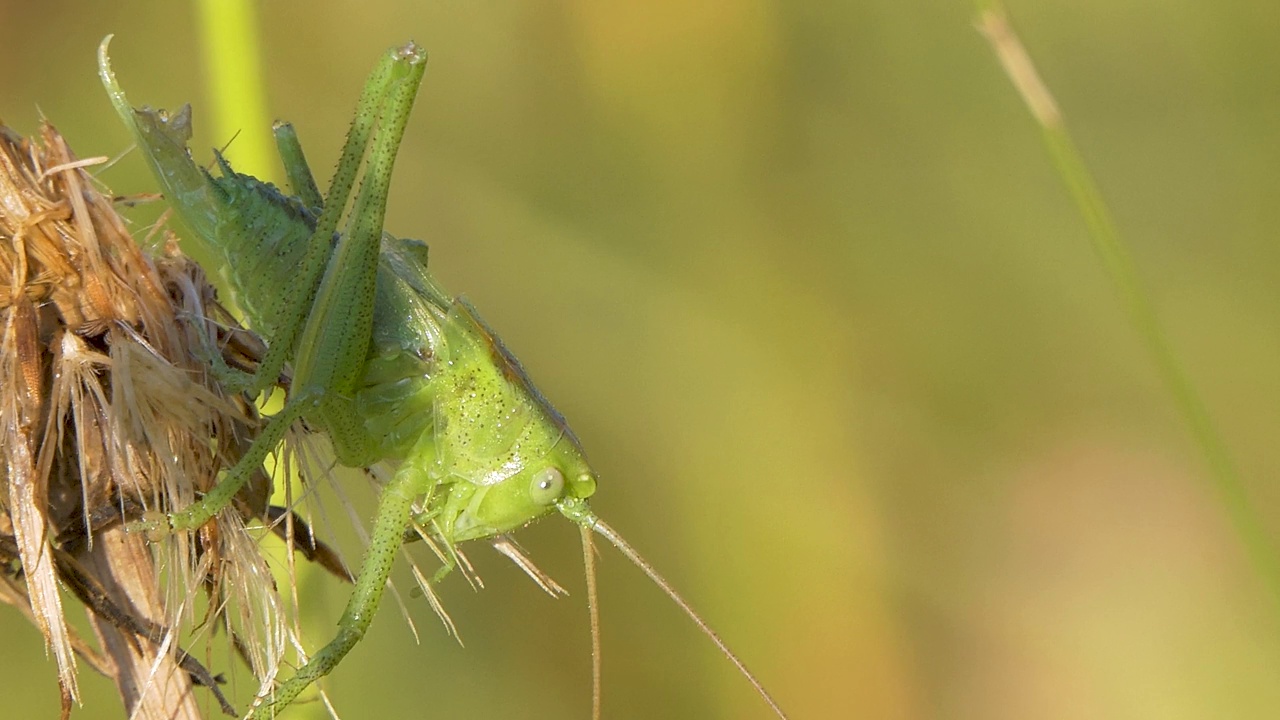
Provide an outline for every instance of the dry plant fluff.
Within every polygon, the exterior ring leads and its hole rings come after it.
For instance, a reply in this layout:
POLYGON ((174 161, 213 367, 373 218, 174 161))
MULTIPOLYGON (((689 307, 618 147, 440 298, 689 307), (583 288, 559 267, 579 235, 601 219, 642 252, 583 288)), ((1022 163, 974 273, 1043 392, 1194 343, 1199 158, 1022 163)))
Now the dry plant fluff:
POLYGON ((262 351, 255 337, 235 328, 198 267, 171 248, 153 258, 141 250, 87 168, 103 159, 78 161, 55 129, 45 124, 37 144, 0 126, 0 273, 8 282, 0 297, 0 568, 0 599, 27 616, 43 636, 56 664, 64 718, 78 699, 76 658, 114 679, 130 718, 202 718, 202 708, 216 702, 223 713, 235 714, 217 686, 222 682, 184 651, 173 628, 199 628, 208 637, 220 631, 252 669, 254 690, 268 686, 291 636, 256 535, 244 532, 247 519, 280 516, 265 506, 269 482, 262 476, 238 498, 237 507, 198 533, 176 535, 151 548, 139 534, 124 533, 121 519, 145 510, 185 507, 202 491, 214 485, 218 469, 233 465, 260 425, 256 409, 241 397, 224 394, 204 371, 208 348, 219 347, 230 364, 251 368, 262 351), (72 599, 86 608, 97 642, 80 637, 65 619, 72 599))

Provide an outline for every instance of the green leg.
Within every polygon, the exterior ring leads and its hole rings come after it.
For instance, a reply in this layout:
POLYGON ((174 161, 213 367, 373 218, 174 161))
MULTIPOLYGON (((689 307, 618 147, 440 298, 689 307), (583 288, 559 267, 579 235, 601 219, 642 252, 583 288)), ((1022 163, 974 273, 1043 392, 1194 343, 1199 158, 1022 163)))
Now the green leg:
POLYGON ((199 528, 208 522, 222 509, 228 505, 254 472, 261 468, 268 453, 279 445, 290 426, 303 415, 310 402, 300 397, 297 401, 288 403, 281 412, 273 416, 248 450, 233 467, 226 471, 216 486, 209 491, 199 500, 186 507, 167 516, 150 513, 141 520, 127 524, 128 530, 146 532, 150 540, 158 539, 172 532, 199 528))
MULTIPOLYGON (((456 556, 450 547, 440 568, 431 577, 429 582, 431 586, 439 585, 450 574, 456 569, 457 565, 456 556)), ((468 581, 475 587, 475 581, 474 572, 467 576, 468 581)))
POLYGON ((281 322, 278 336, 271 338, 266 357, 251 381, 243 386, 234 383, 233 389, 258 393, 275 381, 292 353, 311 312, 313 302, 330 259, 332 239, 360 170, 361 161, 390 89, 406 75, 413 63, 402 50, 394 49, 384 56, 371 75, 360 98, 334 177, 299 271, 298 287, 312 289, 296 293, 281 322))
MULTIPOLYGON (((429 541, 437 555, 442 560, 442 565, 432 576, 428 582, 432 585, 438 585, 458 567, 458 557, 455 547, 443 538, 443 533, 437 532, 433 533, 427 532, 431 537, 429 541)), ((414 514, 410 517, 410 526, 405 529, 402 538, 403 543, 407 544, 420 541, 424 537, 417 528, 435 527, 435 518, 441 514, 443 508, 436 509, 414 514)))
MULTIPOLYGON (((376 278, 386 204, 394 162, 425 67, 425 55, 415 45, 395 52, 397 73, 377 114, 378 130, 372 139, 359 192, 351 212, 347 230, 337 241, 298 342, 299 352, 293 368, 303 387, 317 387, 348 397, 354 393, 366 369, 368 346, 372 332, 373 312, 376 295, 376 278)), ((346 196, 336 199, 332 191, 326 201, 321 223, 346 196)), ((335 445, 341 445, 353 438, 335 438, 335 445)))
POLYGON ((230 366, 223 357, 222 348, 217 343, 216 331, 212 333, 198 332, 198 339, 201 345, 201 350, 204 354, 202 358, 208 366, 208 371, 218 384, 229 393, 233 393, 255 386, 260 373, 247 372, 230 366))
POLYGON ((425 493, 430 483, 426 470, 434 456, 433 438, 427 437, 415 449, 415 456, 406 461, 382 492, 372 534, 352 596, 340 621, 338 634, 292 677, 281 684, 249 715, 249 720, 266 720, 272 718, 315 681, 331 672, 348 652, 361 640, 371 623, 384 592, 396 554, 402 544, 404 530, 412 519, 414 498, 425 493))
POLYGON ((313 175, 307 162, 293 125, 287 122, 277 121, 273 126, 273 132, 291 190, 305 205, 318 213, 322 211, 324 201, 316 184, 313 175))

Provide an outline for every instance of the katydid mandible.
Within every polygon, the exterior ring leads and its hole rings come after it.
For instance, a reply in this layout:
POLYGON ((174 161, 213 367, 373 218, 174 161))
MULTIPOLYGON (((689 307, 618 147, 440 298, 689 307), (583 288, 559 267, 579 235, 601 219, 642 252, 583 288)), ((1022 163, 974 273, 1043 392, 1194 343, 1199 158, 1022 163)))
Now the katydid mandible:
MULTIPOLYGON (((270 718, 337 665, 370 627, 397 552, 410 528, 418 526, 451 557, 458 542, 499 537, 555 510, 583 529, 584 545, 591 531, 608 540, 662 588, 738 668, 780 718, 783 712, 737 657, 656 571, 587 505, 598 483, 579 443, 559 413, 536 390, 523 369, 465 299, 450 296, 428 272, 425 244, 382 232, 392 167, 425 69, 426 53, 412 42, 385 54, 367 81, 327 194, 321 197, 291 127, 277 123, 276 138, 294 196, 233 170, 219 154, 217 178, 195 163, 187 147, 190 131, 187 109, 175 115, 130 106, 110 67, 106 38, 99 49, 100 75, 114 106, 134 136, 168 202, 183 219, 207 257, 219 258, 220 271, 251 324, 269 342, 266 357, 253 375, 230 369, 211 351, 213 370, 231 388, 257 394, 292 364, 292 381, 285 407, 270 419, 247 453, 196 503, 167 515, 152 513, 129 526, 155 537, 202 527, 227 505, 297 420, 328 436, 340 463, 355 468, 389 460, 396 470, 381 492, 369 546, 336 637, 291 677, 261 697, 249 716, 255 720, 270 718)), ((593 709, 598 716, 598 664, 593 709)), ((438 578, 453 566, 448 559, 438 578)))

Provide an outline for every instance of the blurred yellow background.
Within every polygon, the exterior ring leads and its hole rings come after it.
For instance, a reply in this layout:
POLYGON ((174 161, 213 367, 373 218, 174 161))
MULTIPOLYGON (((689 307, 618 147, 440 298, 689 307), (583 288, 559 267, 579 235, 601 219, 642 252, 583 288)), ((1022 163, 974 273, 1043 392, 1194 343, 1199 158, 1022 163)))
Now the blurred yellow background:
MULTIPOLYGON (((264 2, 259 13, 270 114, 294 121, 321 183, 326 183, 363 78, 384 48, 413 38, 432 56, 393 182, 387 230, 428 241, 435 275, 476 304, 575 428, 603 477, 594 506, 679 586, 796 718, 1135 718, 1274 717, 1280 714, 1280 623, 1207 482, 1204 466, 1120 309, 1034 126, 961 2, 488 2, 264 2)), ((1280 159, 1280 5, 1250 1, 1023 1, 1009 8, 1100 182, 1178 351, 1230 445, 1270 530, 1280 531, 1279 453, 1280 159)), ((589 643, 576 530, 553 518, 519 534, 531 556, 574 594, 555 602, 484 546, 471 550, 488 587, 477 595, 454 576, 443 593, 467 647, 447 639, 422 600, 406 601, 424 636, 419 646, 392 602, 326 685, 342 718, 589 718, 589 643)), ((195 105, 197 150, 229 142, 211 134, 194 7, 183 3, 0 2, 0 118, 29 134, 43 113, 82 156, 119 154, 129 143, 96 78, 94 50, 112 32, 115 69, 135 103, 195 105)), ((620 555, 601 548, 606 718, 766 718, 768 710, 703 637, 620 555)), ((0 612, 0 695, 5 718, 54 717, 58 704, 55 670, 35 630, 10 610, 0 612)), ((302 590, 316 609, 308 630, 314 647, 328 638, 348 589, 318 574, 302 590)), ((136 153, 99 176, 119 194, 154 190, 136 153)), ((122 716, 111 685, 86 673, 84 719, 122 716)), ((245 669, 218 666, 242 707, 254 688, 245 669)), ((289 717, 325 717, 315 704, 293 708, 289 717)))

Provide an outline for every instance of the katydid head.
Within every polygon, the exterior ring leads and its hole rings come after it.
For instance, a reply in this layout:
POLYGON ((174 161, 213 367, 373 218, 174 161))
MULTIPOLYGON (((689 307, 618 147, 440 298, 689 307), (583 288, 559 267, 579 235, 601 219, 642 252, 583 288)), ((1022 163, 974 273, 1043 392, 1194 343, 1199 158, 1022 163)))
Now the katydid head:
POLYGON ((435 375, 433 448, 439 477, 452 488, 437 522, 444 539, 454 542, 502 535, 544 515, 563 502, 582 502, 595 492, 596 478, 578 441, 562 417, 534 388, 523 368, 467 302, 461 298, 451 306, 444 325, 448 359, 435 375))
POLYGON ((486 486, 462 485, 466 498, 454 504, 454 512, 445 512, 454 541, 494 536, 516 529, 545 514, 563 503, 585 503, 585 499, 594 493, 596 485, 595 475, 587 465, 575 443, 565 442, 568 447, 561 451, 557 447, 547 454, 532 460, 523 468, 499 482, 486 486))

